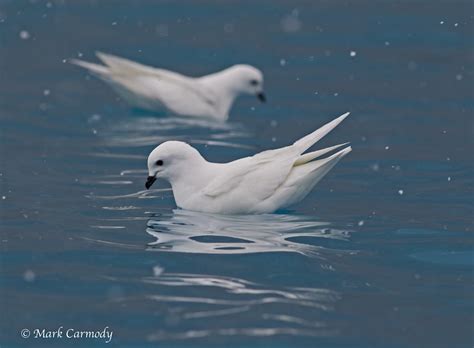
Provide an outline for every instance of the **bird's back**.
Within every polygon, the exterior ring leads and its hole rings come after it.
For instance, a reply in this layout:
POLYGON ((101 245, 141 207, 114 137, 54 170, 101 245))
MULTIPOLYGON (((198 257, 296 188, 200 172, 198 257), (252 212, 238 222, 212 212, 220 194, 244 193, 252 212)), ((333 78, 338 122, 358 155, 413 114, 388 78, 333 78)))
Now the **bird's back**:
POLYGON ((128 103, 137 107, 153 111, 167 110, 174 114, 186 116, 195 116, 212 118, 225 119, 227 115, 221 115, 217 107, 218 102, 215 93, 198 79, 186 76, 169 70, 151 67, 119 57, 102 53, 96 53, 105 65, 100 65, 73 59, 73 63, 89 70, 107 83, 128 103))
POLYGON ((303 154, 308 148, 337 126, 349 114, 345 114, 288 146, 273 150, 264 151, 253 156, 244 158, 225 164, 220 165, 213 174, 213 178, 200 189, 189 209, 219 213, 262 213, 271 212, 298 202, 306 196, 314 186, 340 159, 352 150, 349 146, 326 158, 317 159, 346 144, 341 144, 317 151, 303 154))

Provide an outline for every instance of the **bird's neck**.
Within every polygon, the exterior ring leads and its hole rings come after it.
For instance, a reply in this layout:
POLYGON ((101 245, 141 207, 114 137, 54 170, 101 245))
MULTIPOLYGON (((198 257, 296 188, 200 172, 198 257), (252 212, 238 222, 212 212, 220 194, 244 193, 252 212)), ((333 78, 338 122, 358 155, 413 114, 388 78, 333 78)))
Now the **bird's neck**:
POLYGON ((201 82, 213 91, 217 97, 217 103, 216 108, 218 109, 218 113, 226 119, 235 100, 241 93, 239 89, 236 88, 234 79, 232 75, 233 73, 231 70, 227 69, 222 71, 221 71, 201 78, 201 82))
POLYGON ((186 207, 186 202, 193 198, 193 195, 201 191, 214 176, 214 172, 212 169, 213 164, 208 162, 204 158, 200 157, 187 162, 186 164, 174 171, 173 175, 169 176, 168 179, 172 187, 175 200, 179 208, 180 207, 186 207))

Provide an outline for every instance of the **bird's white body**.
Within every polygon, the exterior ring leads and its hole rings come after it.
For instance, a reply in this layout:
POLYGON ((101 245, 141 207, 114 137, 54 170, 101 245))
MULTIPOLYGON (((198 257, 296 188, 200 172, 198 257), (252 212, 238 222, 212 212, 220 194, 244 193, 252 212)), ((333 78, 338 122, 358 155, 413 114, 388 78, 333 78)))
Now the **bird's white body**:
POLYGON ((289 146, 277 149, 265 151, 252 156, 221 164, 208 162, 191 146, 183 142, 169 141, 160 145, 151 152, 148 159, 149 180, 147 187, 151 186, 155 179, 161 177, 167 179, 171 184, 177 206, 184 209, 203 212, 225 214, 244 214, 269 213, 301 201, 312 189, 315 185, 340 159, 352 150, 349 146, 323 159, 315 159, 345 144, 338 145, 317 151, 303 154, 310 147, 340 123, 349 113, 343 115, 289 146))
POLYGON ((219 72, 201 77, 189 77, 172 71, 150 67, 125 59, 102 53, 96 53, 105 65, 96 64, 74 59, 72 63, 87 69, 109 84, 123 99, 133 106, 153 111, 161 111, 165 110, 177 115, 213 118, 220 120, 226 120, 233 103, 238 96, 244 94, 253 94, 260 95, 263 91, 263 74, 257 69, 248 65, 236 65, 219 72), (251 85, 250 81, 257 82, 251 85))

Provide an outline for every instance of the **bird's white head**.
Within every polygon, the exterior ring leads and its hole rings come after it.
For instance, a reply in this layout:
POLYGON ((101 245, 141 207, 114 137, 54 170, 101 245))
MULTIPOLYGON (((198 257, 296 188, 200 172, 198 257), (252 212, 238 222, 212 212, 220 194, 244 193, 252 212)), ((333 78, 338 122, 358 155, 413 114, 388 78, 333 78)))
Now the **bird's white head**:
POLYGON ((258 69, 252 66, 243 64, 235 65, 228 69, 228 73, 232 78, 232 85, 236 93, 243 94, 255 95, 261 102, 265 102, 266 98, 264 93, 263 84, 263 76, 262 72, 258 69))
POLYGON ((148 190, 156 180, 158 178, 164 178, 171 182, 177 180, 182 176, 188 174, 193 171, 195 167, 199 166, 205 161, 198 151, 186 143, 178 141, 166 141, 155 148, 150 154, 147 161, 148 171, 148 177, 145 185, 148 190))

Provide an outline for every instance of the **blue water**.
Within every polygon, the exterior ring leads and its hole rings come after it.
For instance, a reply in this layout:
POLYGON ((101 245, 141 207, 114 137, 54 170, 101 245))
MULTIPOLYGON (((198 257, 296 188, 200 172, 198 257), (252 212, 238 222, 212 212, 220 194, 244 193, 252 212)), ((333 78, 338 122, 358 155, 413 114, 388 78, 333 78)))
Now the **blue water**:
POLYGON ((473 9, 470 1, 264 1, 260 2, 78 1, 0 1, 0 216, 0 347, 70 346, 105 347, 104 339, 22 339, 20 330, 71 328, 78 330, 113 330, 110 347, 251 347, 473 347, 473 107, 473 9), (161 181, 145 192, 146 156, 159 143, 170 138, 189 141, 211 161, 228 161, 269 148, 284 146, 348 110, 352 115, 322 142, 321 146, 351 141, 354 151, 337 165, 303 202, 280 214, 230 217, 177 211, 168 185, 161 181), (76 56, 93 62, 96 49, 191 75, 207 74, 236 63, 250 63, 264 70, 268 103, 261 106, 255 98, 242 98, 236 103, 226 124, 155 115, 130 108, 101 82, 65 61, 76 56))

